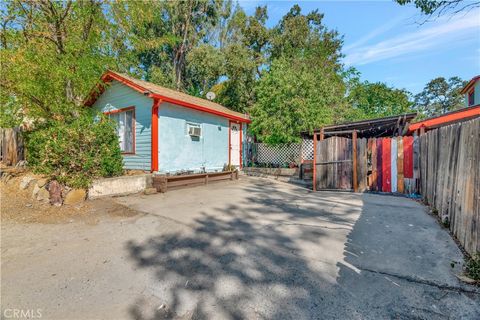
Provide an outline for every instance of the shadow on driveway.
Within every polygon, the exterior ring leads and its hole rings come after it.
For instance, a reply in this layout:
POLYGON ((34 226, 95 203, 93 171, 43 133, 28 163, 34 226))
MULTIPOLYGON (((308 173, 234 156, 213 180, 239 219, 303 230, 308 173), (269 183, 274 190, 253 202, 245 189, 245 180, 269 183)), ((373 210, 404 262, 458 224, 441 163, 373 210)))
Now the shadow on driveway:
POLYGON ((126 247, 136 267, 145 268, 154 273, 155 282, 150 285, 149 292, 162 303, 154 307, 139 300, 131 302, 130 315, 135 319, 191 318, 196 319, 254 319, 258 318, 277 319, 376 319, 380 318, 413 319, 461 318, 474 319, 480 317, 480 297, 477 289, 460 284, 453 275, 450 263, 462 261, 462 255, 447 233, 439 227, 435 220, 426 214, 422 206, 408 199, 376 195, 327 192, 312 193, 304 189, 258 180, 243 185, 242 196, 233 203, 208 210, 202 210, 189 226, 189 230, 151 237, 144 241, 129 241, 126 247))

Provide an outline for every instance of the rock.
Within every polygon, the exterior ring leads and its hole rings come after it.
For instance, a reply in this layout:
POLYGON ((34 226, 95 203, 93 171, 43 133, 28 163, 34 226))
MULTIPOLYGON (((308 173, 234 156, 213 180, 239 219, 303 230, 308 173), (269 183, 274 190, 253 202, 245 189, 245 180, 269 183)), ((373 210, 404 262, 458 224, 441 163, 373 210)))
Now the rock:
POLYGON ((30 184, 36 181, 37 180, 33 177, 29 176, 24 176, 26 177, 23 177, 20 183, 20 189, 25 190, 23 189, 27 189, 30 184))
POLYGON ((36 195, 37 197, 39 190, 40 192, 40 186, 39 188, 38 184, 39 183, 35 184, 32 192, 32 198, 36 198, 36 195))
POLYGON ((47 202, 49 201, 50 194, 48 190, 45 189, 47 188, 39 188, 39 190, 36 195, 36 198, 38 201, 47 202))
POLYGON ((39 188, 40 186, 40 188, 45 186, 47 184, 48 180, 44 178, 37 180, 37 184, 39 188))
POLYGON ((25 160, 22 160, 18 162, 15 166, 15 168, 25 168, 27 164, 25 160))
POLYGON ((5 172, 2 177, 2 180, 4 181, 5 185, 12 177, 10 174, 5 172))
POLYGON ((9 175, 9 177, 8 175, 5 181, 6 184, 11 185, 17 180, 12 178, 14 178, 14 176, 13 175, 9 175))
POLYGON ((49 194, 50 204, 54 205, 58 205, 57 206, 62 204, 62 188, 58 181, 54 180, 49 183, 49 194))
POLYGON ((86 197, 86 191, 83 189, 73 189, 65 196, 64 203, 64 204, 73 205, 73 204, 77 204, 84 201, 86 197))
POLYGON ((144 191, 145 196, 146 195, 150 195, 158 193, 157 192, 156 188, 146 188, 144 191))

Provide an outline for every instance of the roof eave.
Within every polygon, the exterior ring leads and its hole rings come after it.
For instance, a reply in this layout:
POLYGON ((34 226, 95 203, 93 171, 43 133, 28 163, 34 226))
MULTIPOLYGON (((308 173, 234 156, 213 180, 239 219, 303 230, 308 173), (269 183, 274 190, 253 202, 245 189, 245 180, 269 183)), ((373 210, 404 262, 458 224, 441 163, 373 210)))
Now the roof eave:
POLYGON ((450 124, 456 122, 466 120, 480 116, 480 104, 477 105, 461 109, 438 116, 433 117, 417 122, 409 124, 408 133, 412 133, 419 129, 423 127, 427 129, 450 124))
MULTIPOLYGON (((251 121, 249 118, 237 116, 226 113, 194 104, 153 93, 148 89, 137 84, 109 70, 102 75, 101 80, 104 84, 114 80, 118 81, 140 93, 141 93, 152 99, 158 99, 185 107, 213 114, 227 118, 231 120, 237 121, 245 123, 250 123, 251 121)), ((98 97, 102 93, 102 89, 98 89, 98 84, 91 92, 86 100, 84 104, 89 107, 93 105, 98 97)))
POLYGON ((183 101, 175 99, 161 95, 153 93, 150 93, 148 96, 154 99, 159 99, 165 102, 167 102, 182 106, 188 108, 217 115, 220 116, 233 120, 246 123, 250 123, 251 121, 250 119, 233 115, 219 111, 211 109, 201 106, 183 101))
POLYGON ((472 78, 467 84, 460 92, 462 94, 466 94, 475 83, 480 79, 480 75, 472 78))

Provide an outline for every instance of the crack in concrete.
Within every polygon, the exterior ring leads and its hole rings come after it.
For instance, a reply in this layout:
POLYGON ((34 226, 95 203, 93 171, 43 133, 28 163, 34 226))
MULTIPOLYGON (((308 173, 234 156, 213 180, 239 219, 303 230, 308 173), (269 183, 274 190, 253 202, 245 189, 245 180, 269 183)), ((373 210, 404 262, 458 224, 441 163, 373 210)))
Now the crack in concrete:
POLYGON ((394 277, 398 279, 404 280, 408 282, 414 283, 431 286, 438 288, 442 290, 446 290, 458 292, 469 293, 480 295, 480 289, 474 288, 470 288, 454 286, 442 283, 438 283, 434 281, 424 279, 416 277, 409 276, 388 272, 384 271, 380 271, 362 267, 358 267, 360 270, 372 273, 388 276, 394 277))

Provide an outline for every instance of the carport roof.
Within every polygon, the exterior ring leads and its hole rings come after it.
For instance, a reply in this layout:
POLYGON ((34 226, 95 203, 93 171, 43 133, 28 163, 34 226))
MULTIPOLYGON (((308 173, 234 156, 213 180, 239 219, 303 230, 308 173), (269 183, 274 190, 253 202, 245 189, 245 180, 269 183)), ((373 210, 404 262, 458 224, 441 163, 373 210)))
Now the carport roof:
MULTIPOLYGON (((357 132, 358 137, 362 138, 379 137, 385 137, 398 135, 402 135, 409 122, 417 116, 417 113, 407 113, 404 114, 380 118, 370 119, 334 125, 325 126, 314 130, 315 134, 323 131, 324 136, 351 136, 353 130, 357 132)), ((303 132, 302 137, 313 137, 313 133, 307 132, 303 132)))

